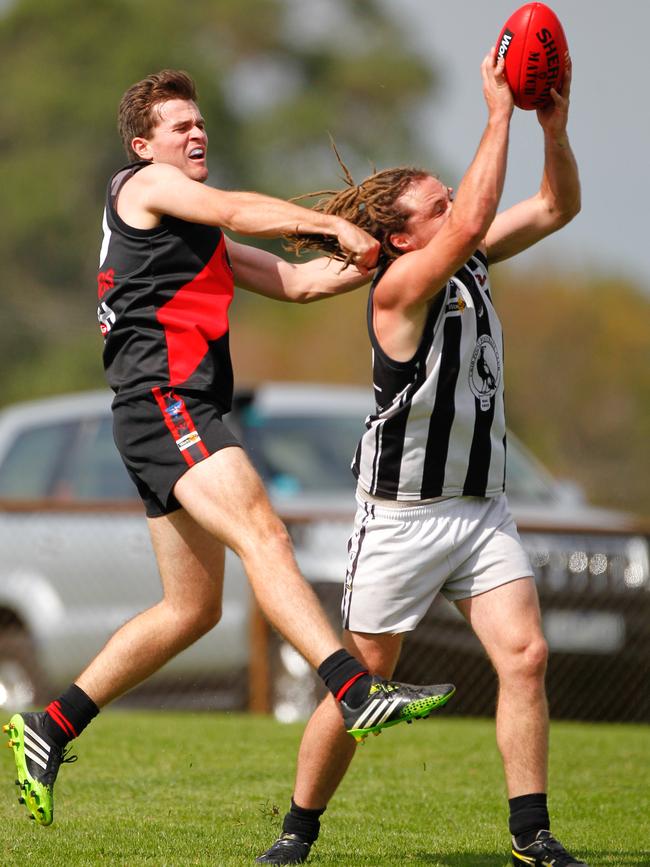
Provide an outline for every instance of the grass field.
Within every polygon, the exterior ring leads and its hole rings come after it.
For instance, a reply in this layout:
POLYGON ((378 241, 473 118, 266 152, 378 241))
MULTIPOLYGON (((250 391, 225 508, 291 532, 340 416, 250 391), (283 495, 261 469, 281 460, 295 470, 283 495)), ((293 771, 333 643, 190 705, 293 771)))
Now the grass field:
MULTIPOLYGON (((49 829, 35 826, 17 803, 11 751, 0 752, 0 867, 102 865, 212 865, 247 865, 275 839, 291 793, 296 749, 303 727, 245 715, 107 711, 90 727, 78 744, 79 762, 63 766, 57 784, 55 822, 49 829)), ((406 727, 399 726, 360 747, 352 768, 323 820, 323 830, 309 862, 322 867, 397 867, 404 864, 439 867, 504 867, 509 864, 506 805, 500 763, 494 741, 493 721, 440 717, 406 727)), ((593 867, 650 865, 650 726, 553 724, 550 804, 556 835, 593 867)))

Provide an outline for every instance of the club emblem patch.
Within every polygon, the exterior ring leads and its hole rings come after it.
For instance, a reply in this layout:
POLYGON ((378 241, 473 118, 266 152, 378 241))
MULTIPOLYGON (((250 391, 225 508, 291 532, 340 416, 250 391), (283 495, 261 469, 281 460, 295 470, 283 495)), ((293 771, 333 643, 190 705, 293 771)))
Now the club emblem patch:
POLYGON ((482 335, 478 340, 470 363, 469 378, 469 385, 474 395, 479 400, 480 410, 485 411, 490 409, 492 399, 497 391, 501 382, 502 370, 501 361, 496 343, 490 335, 482 335))

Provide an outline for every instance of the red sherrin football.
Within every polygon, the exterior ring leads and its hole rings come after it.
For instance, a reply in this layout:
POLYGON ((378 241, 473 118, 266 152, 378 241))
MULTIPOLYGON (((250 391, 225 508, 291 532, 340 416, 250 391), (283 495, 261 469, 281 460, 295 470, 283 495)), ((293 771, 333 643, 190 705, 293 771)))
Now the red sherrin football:
POLYGON ((497 57, 505 56, 505 75, 514 96, 515 105, 526 110, 541 108, 551 102, 550 89, 560 90, 565 72, 565 53, 567 49, 567 41, 561 24, 555 13, 543 3, 533 2, 522 6, 511 15, 503 27, 496 45, 497 57))

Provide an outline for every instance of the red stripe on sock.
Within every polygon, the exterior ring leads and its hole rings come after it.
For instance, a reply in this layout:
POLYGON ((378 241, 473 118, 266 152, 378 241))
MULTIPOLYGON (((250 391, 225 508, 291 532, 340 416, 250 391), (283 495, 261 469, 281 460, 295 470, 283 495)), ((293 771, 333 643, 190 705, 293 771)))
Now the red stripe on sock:
POLYGON ((370 674, 367 670, 356 674, 345 683, 341 688, 336 695, 336 700, 339 701, 341 700, 349 688, 361 677, 370 674))
POLYGON ((62 712, 58 700, 50 703, 45 709, 45 710, 52 719, 64 732, 68 737, 77 738, 77 733, 72 725, 62 712))
POLYGON ((71 723, 60 710, 60 705, 58 702, 54 702, 46 708, 46 710, 52 719, 64 732, 69 737, 77 737, 77 733, 71 723))

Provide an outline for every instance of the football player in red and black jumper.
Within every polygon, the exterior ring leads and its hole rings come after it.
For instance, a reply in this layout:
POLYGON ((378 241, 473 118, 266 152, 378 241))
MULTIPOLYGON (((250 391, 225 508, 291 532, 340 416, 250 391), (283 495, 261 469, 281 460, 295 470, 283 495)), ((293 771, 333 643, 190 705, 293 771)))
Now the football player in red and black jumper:
POLYGON ((22 801, 39 824, 49 825, 53 818, 53 785, 68 742, 78 736, 103 706, 139 683, 213 627, 220 619, 225 546, 239 554, 261 609, 272 624, 316 668, 341 708, 341 727, 356 736, 430 713, 454 692, 451 684, 412 687, 375 677, 342 646, 311 589, 297 569, 286 528, 274 512, 261 481, 233 433, 221 422, 231 403, 233 378, 229 348, 228 311, 235 284, 273 299, 305 303, 352 290, 365 282, 378 257, 378 241, 346 220, 253 192, 227 192, 206 185, 208 139, 191 77, 177 70, 163 70, 133 85, 121 99, 118 126, 130 161, 109 180, 100 257, 98 318, 105 341, 104 358, 108 381, 114 392, 114 440, 144 502, 163 587, 163 599, 121 627, 75 682, 42 712, 15 714, 6 727, 14 750, 22 801), (297 265, 226 237, 224 230, 257 237, 273 237, 295 232, 331 234, 348 254, 349 267, 343 269, 325 257, 297 265))

